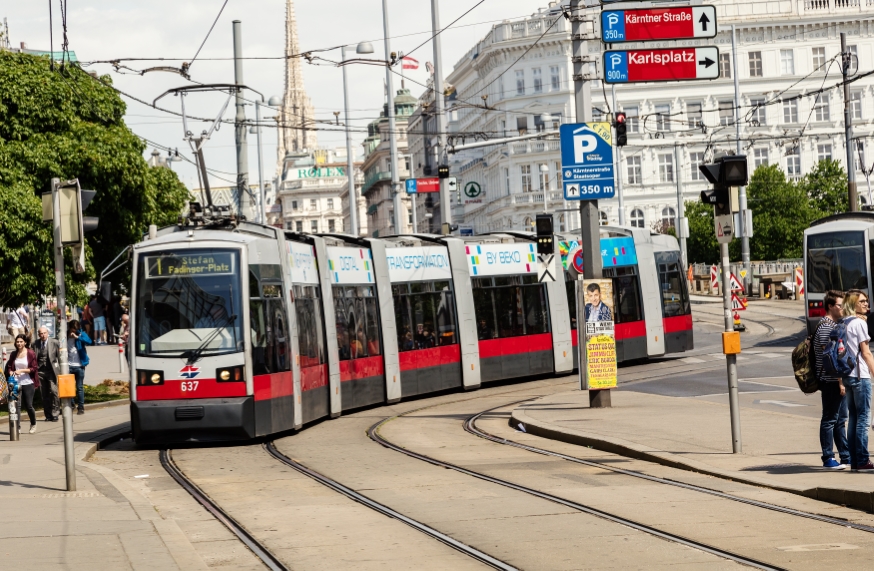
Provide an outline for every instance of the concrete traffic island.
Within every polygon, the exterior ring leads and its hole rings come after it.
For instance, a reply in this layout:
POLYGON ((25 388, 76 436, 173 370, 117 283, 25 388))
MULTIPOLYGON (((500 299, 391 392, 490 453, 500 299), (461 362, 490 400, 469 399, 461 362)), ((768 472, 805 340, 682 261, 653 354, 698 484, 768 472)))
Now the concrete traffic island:
POLYGON ((589 409, 587 391, 572 390, 547 396, 522 404, 513 410, 509 424, 519 430, 520 423, 529 434, 724 479, 799 495, 829 503, 874 512, 874 474, 825 470, 821 468, 818 419, 741 407, 741 422, 744 447, 743 454, 732 454, 729 411, 726 405, 696 398, 670 397, 620 390, 613 393, 613 409, 589 409))

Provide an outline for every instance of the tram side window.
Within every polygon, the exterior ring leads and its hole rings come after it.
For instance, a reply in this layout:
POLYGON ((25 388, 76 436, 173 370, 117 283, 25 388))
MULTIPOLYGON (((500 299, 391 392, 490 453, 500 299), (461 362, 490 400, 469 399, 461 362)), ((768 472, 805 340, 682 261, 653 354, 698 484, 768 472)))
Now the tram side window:
POLYGON ((395 306, 398 341, 398 350, 402 352, 412 350, 425 349, 457 343, 454 297, 448 281, 417 282, 392 285, 395 306))
POLYGON ((265 265, 255 265, 250 267, 249 301, 250 305, 250 333, 252 348, 253 375, 261 375, 290 370, 290 364, 287 323, 287 311, 282 292, 281 283, 265 283, 265 276, 273 276, 275 268, 265 265))
POLYGON ((334 286, 333 290, 335 305, 338 347, 340 360, 345 360, 376 356, 380 355, 381 351, 378 312, 378 303, 373 286, 334 286))
POLYGON ((522 277, 522 281, 523 287, 520 288, 523 298, 525 335, 538 334, 549 332, 548 304, 546 298, 546 292, 545 287, 538 283, 535 275, 527 275, 522 277))
POLYGON ((321 306, 317 288, 310 286, 294 286, 294 293, 298 335, 298 346, 301 367, 310 367, 325 363, 324 336, 320 310, 321 306))
POLYGON ((690 314, 691 308, 685 282, 685 277, 680 268, 678 252, 660 252, 655 254, 662 296, 663 317, 671 317, 690 314))
POLYGON ((550 329, 544 284, 536 283, 536 276, 511 276, 492 278, 480 278, 472 280, 475 310, 478 329, 478 336, 480 340, 530 335, 549 332, 550 329))
POLYGON ((624 276, 613 279, 614 292, 619 301, 614 306, 618 308, 615 314, 618 323, 641 321, 644 319, 640 300, 639 283, 637 276, 624 276))
POLYGON ((572 279, 567 275, 565 284, 570 316, 571 330, 577 330, 576 302, 576 289, 575 285, 577 280, 572 279))

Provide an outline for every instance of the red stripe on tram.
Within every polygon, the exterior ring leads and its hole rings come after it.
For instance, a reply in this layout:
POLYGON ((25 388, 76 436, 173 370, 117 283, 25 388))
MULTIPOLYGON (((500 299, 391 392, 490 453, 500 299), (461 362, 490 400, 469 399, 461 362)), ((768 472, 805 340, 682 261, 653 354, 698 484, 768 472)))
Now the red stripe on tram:
POLYGON ((672 333, 682 331, 689 331, 693 329, 693 323, 692 314, 673 317, 667 317, 663 319, 664 333, 672 333))
POLYGON ((432 367, 460 362, 460 346, 457 344, 418 350, 404 351, 399 353, 399 362, 400 370, 404 371, 428 367, 432 367))
POLYGON ((356 359, 340 361, 340 380, 343 382, 384 375, 384 366, 383 357, 381 356, 368 357, 356 359))
POLYGON ((539 334, 484 340, 479 340, 479 353, 481 359, 510 355, 552 350, 553 345, 551 332, 550 333, 539 334))
POLYGON ((290 370, 277 373, 253 376, 254 396, 256 401, 267 400, 280 397, 293 395, 293 374, 290 370))
POLYGON ((165 380, 164 385, 152 386, 137 386, 136 390, 137 394, 136 401, 159 400, 191 399, 246 396, 246 382, 217 382, 215 378, 195 378, 190 380, 165 380))

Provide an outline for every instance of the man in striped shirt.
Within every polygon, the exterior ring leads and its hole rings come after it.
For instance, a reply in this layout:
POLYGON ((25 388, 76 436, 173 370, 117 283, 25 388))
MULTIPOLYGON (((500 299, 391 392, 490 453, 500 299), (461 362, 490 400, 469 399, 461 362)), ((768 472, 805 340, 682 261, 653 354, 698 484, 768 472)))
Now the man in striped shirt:
POLYGON ((822 398, 822 415, 820 427, 820 442, 822 449, 823 468, 841 470, 850 465, 850 457, 846 429, 846 422, 848 418, 848 410, 845 389, 841 377, 826 375, 823 366, 823 353, 830 340, 830 333, 842 319, 843 300, 844 292, 829 290, 826 294, 823 301, 826 314, 819 323, 813 338, 816 373, 822 398), (834 459, 833 446, 838 448, 840 463, 834 459))

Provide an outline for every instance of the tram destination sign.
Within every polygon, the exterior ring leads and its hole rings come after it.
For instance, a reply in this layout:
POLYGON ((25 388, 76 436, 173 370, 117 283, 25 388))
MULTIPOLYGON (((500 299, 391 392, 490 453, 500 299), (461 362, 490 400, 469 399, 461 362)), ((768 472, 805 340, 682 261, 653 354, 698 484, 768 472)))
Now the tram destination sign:
POLYGON ((206 254, 168 254, 152 256, 145 256, 146 278, 151 279, 179 277, 230 275, 235 272, 234 262, 235 256, 232 252, 215 252, 206 254))
POLYGON ((715 6, 682 6, 680 7, 606 10, 601 13, 601 38, 604 43, 613 43, 647 41, 713 38, 717 33, 715 6))
POLYGON ((719 49, 713 45, 703 47, 691 47, 605 51, 604 59, 605 80, 607 84, 688 80, 711 80, 719 78, 719 49))

